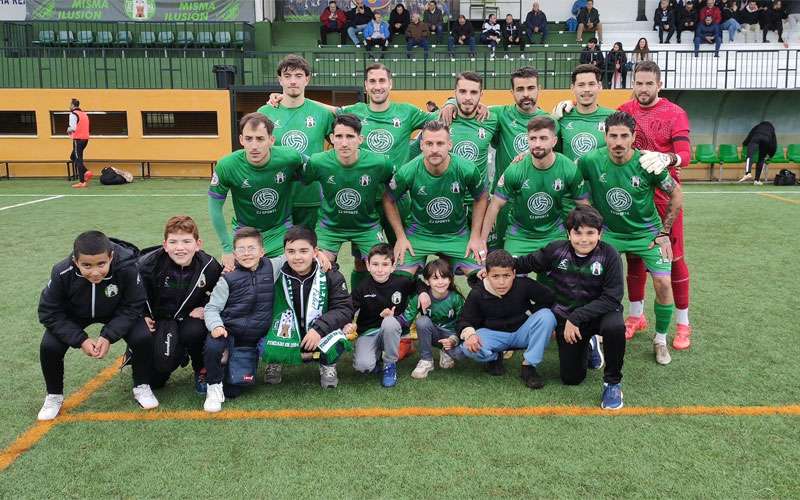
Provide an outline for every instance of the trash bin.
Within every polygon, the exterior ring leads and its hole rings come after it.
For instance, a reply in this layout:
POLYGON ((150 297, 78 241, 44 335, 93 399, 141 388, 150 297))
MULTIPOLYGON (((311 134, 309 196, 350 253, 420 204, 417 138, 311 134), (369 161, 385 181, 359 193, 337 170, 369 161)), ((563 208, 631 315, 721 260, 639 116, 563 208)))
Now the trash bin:
POLYGON ((235 84, 236 67, 231 65, 216 65, 212 67, 215 74, 217 86, 218 89, 227 89, 235 84))

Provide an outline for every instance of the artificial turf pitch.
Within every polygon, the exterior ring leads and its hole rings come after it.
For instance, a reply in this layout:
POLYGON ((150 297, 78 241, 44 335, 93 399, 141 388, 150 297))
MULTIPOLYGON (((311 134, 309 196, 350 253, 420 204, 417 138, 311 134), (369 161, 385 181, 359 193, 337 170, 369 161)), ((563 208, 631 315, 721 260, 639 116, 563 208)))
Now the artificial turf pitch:
MULTIPOLYGON (((378 378, 354 373, 347 357, 339 364, 339 389, 321 391, 315 365, 286 369, 282 386, 260 386, 223 406, 230 419, 206 420, 191 411, 202 409, 202 398, 193 393, 190 368, 179 370, 158 396, 161 406, 150 420, 129 420, 144 414, 132 400, 129 368, 111 378, 40 437, 0 474, 0 497, 295 497, 394 498, 433 497, 794 497, 800 494, 800 386, 797 382, 798 327, 794 317, 800 295, 796 246, 800 211, 800 189, 704 184, 685 186, 687 260, 692 274, 692 320, 695 330, 691 351, 673 353, 673 364, 662 368, 654 363, 648 331, 628 342, 623 383, 626 409, 635 414, 598 415, 602 373, 591 371, 582 386, 565 388, 558 379, 555 343, 548 348, 541 370, 548 384, 542 391, 527 390, 518 377, 519 354, 509 363, 506 377, 488 377, 476 364, 465 362, 448 371, 437 369, 424 382, 409 378, 417 355, 399 364, 399 383, 395 389, 381 389, 378 378)), ((205 181, 148 180, 124 186, 71 190, 66 182, 53 180, 0 181, 0 267, 4 340, 0 358, 4 376, 0 377, 0 447, 6 449, 33 425, 45 392, 37 354, 42 330, 36 318, 36 301, 54 263, 68 254, 75 234, 94 227, 143 247, 159 243, 164 222, 173 214, 190 214, 199 222, 206 251, 219 256, 219 247, 207 218, 205 181)), ((66 359, 66 395, 77 392, 121 355, 124 343, 117 343, 105 360, 95 361, 72 349, 66 359)), ((349 251, 341 252, 344 275, 350 274, 349 251)), ((647 313, 652 322, 652 289, 648 289, 647 313)))

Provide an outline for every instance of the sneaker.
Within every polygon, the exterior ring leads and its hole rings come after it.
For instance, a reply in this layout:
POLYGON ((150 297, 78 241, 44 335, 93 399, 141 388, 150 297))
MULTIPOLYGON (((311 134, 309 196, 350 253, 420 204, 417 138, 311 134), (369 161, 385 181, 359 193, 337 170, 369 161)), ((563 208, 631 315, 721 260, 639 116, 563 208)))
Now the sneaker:
POLYGON ((626 340, 631 340, 637 332, 642 331, 647 329, 648 325, 645 315, 639 316, 629 316, 625 321, 625 336, 626 340))
POLYGON ((93 172, 88 170, 87 170, 84 175, 84 181, 87 185, 89 182, 93 177, 93 172))
POLYGON ((320 374, 320 383, 322 388, 336 388, 338 384, 338 377, 337 372, 336 365, 326 365, 320 364, 319 370, 320 374))
POLYGON ((411 377, 417 379, 423 379, 427 377, 429 373, 434 370, 434 365, 433 360, 420 359, 411 374, 411 377))
POLYGON ((503 362, 503 358, 502 354, 499 354, 496 360, 488 362, 486 366, 486 370, 490 375, 495 376, 503 376, 506 372, 503 362))
POLYGON ((208 384, 206 398, 204 404, 204 410, 207 412, 219 412, 222 408, 222 404, 225 400, 222 383, 218 383, 216 384, 208 384))
POLYGON ((653 345, 656 361, 659 365, 668 365, 671 361, 671 356, 669 352, 668 348, 665 344, 655 343, 654 341, 653 345))
POLYGON ((611 410, 616 410, 620 409, 624 406, 623 401, 623 394, 620 383, 614 384, 603 383, 603 389, 601 407, 602 409, 611 410))
POLYGON ((746 174, 736 182, 741 183, 749 180, 752 179, 752 174, 750 173, 746 173, 746 174))
POLYGON ((53 420, 58 415, 63 404, 64 398, 63 394, 47 394, 42 407, 38 413, 37 420, 42 421, 53 420))
POLYGON ((689 325, 677 324, 677 330, 672 345, 674 349, 679 350, 684 350, 689 348, 691 344, 692 327, 689 325))
POLYGON ((513 357, 514 353, 513 349, 508 351, 504 351, 503 354, 503 359, 506 360, 510 359, 513 357))
POLYGON ((445 369, 449 369, 454 367, 455 362, 451 356, 447 354, 445 350, 441 350, 439 360, 439 364, 440 368, 445 369))
POLYGON ((199 371, 200 372, 195 373, 194 380, 195 387, 195 391, 199 394, 203 395, 207 393, 206 373, 206 369, 204 368, 199 371))
POLYGON ((763 182, 758 180, 756 180, 752 183, 756 186, 760 186, 763 185, 763 182))
POLYGON ((87 186, 88 185, 84 182, 79 182, 77 183, 72 185, 71 187, 74 188, 86 188, 87 186))
POLYGON ((595 335, 590 338, 589 345, 590 350, 589 355, 587 366, 591 369, 599 369, 603 367, 604 363, 604 354, 600 344, 599 337, 595 335))
POLYGON ((264 379, 265 383, 272 385, 276 385, 281 383, 282 379, 282 364, 267 364, 264 375, 264 379))
POLYGON ((386 363, 383 370, 382 381, 382 386, 387 388, 394 387, 397 381, 396 367, 396 363, 386 363))
POLYGON ((542 379, 539 375, 535 367, 531 365, 522 365, 521 370, 521 377, 527 387, 531 389, 540 389, 544 387, 544 383, 542 379))
POLYGON ((372 370, 367 373, 370 374, 382 374, 383 372, 384 365, 382 360, 378 360, 372 370))
POLYGON ((150 385, 146 384, 142 384, 133 388, 133 396, 137 403, 145 410, 153 409, 159 406, 159 403, 152 391, 150 385))

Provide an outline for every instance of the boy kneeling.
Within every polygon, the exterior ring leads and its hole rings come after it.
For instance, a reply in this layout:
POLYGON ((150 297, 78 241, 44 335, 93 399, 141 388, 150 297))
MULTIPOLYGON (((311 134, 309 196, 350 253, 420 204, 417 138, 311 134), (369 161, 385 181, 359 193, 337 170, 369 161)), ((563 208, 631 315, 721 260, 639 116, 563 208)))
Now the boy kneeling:
POLYGON ((488 363, 488 372, 493 375, 502 375, 505 371, 503 367, 503 351, 515 349, 524 349, 524 359, 520 375, 528 388, 541 389, 544 384, 536 369, 543 357, 544 350, 556 325, 556 320, 549 308, 553 302, 553 294, 548 288, 527 277, 518 277, 513 257, 506 250, 495 250, 488 255, 485 262, 486 278, 470 292, 465 302, 459 326, 464 343, 459 346, 464 355, 482 363, 488 363))
POLYGON ((121 244, 113 243, 101 231, 89 231, 81 234, 75 239, 72 255, 53 266, 48 286, 42 292, 38 309, 39 320, 46 327, 40 347, 40 361, 47 388, 47 395, 43 406, 38 414, 38 420, 52 420, 57 416, 63 403, 64 356, 69 348, 80 348, 87 356, 97 359, 105 357, 112 343, 123 338, 134 353, 133 365, 134 399, 145 409, 156 408, 158 403, 150 388, 150 382, 153 344, 151 334, 133 329, 136 322, 141 320, 146 298, 136 265, 135 252, 121 244), (91 340, 84 329, 94 323, 104 324, 99 337, 91 340))
POLYGON ((579 206, 568 215, 566 222, 569 241, 555 241, 535 253, 516 259, 516 271, 522 273, 534 272, 548 276, 555 293, 555 305, 553 309, 557 316, 557 340, 559 349, 560 371, 563 384, 576 385, 585 380, 590 339, 594 335, 602 336, 606 362, 601 407, 612 411, 623 407, 623 397, 621 388, 622 370, 625 347, 625 327, 622 312, 623 283, 622 270, 619 253, 607 243, 600 241, 603 224, 603 218, 595 208, 588 206, 579 206))

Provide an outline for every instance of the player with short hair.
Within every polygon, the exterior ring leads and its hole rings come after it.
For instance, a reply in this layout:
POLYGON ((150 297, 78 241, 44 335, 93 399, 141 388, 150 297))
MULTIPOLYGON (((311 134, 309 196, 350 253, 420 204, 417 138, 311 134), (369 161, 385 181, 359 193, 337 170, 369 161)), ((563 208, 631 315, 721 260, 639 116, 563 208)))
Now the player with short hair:
POLYGON ((603 216, 606 228, 603 232, 603 240, 612 245, 619 253, 631 253, 640 257, 653 277, 656 294, 655 314, 656 318, 656 332, 654 340, 654 349, 656 360, 659 364, 666 365, 672 360, 666 345, 666 337, 674 306, 669 278, 672 258, 669 232, 682 206, 683 196, 680 187, 665 169, 657 173, 644 172, 639 163, 642 153, 634 148, 636 121, 625 112, 617 112, 606 118, 605 129, 607 146, 590 153, 578 160, 578 167, 591 194, 591 202, 603 216), (668 209, 662 223, 653 201, 656 189, 661 189, 669 198, 668 209))
POLYGON ((264 250, 269 257, 280 256, 283 251, 283 236, 292 223, 291 215, 293 182, 297 179, 304 164, 304 158, 294 149, 282 146, 274 146, 273 122, 261 113, 249 113, 239 121, 240 131, 239 141, 243 148, 220 159, 215 168, 208 191, 209 199, 208 204, 210 217, 223 249, 222 261, 225 273, 234 269, 233 243, 231 234, 224 219, 223 208, 228 192, 232 193, 234 216, 232 221, 233 233, 240 227, 254 227, 262 233, 264 250))
MULTIPOLYGON (((305 90, 311 79, 311 67, 303 57, 290 53, 280 61, 277 68, 278 83, 282 86, 281 100, 276 107, 266 104, 257 110, 272 120, 274 124, 273 136, 279 145, 293 148, 303 155, 309 156, 324 151, 325 142, 332 129, 334 116, 327 107, 305 97, 305 90)), ((320 187, 317 182, 307 186, 297 183, 292 198, 292 223, 312 229, 316 226, 316 218, 320 201, 320 187)))

